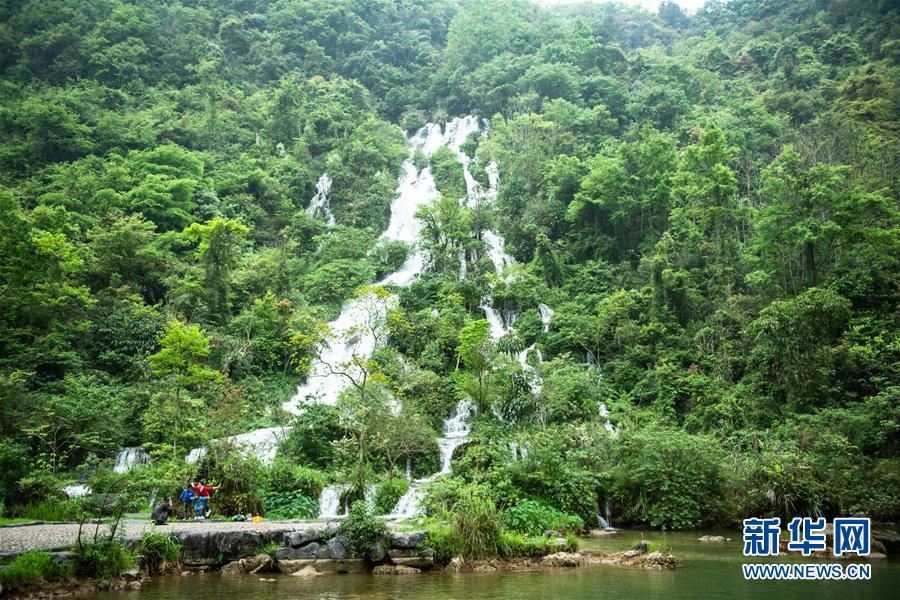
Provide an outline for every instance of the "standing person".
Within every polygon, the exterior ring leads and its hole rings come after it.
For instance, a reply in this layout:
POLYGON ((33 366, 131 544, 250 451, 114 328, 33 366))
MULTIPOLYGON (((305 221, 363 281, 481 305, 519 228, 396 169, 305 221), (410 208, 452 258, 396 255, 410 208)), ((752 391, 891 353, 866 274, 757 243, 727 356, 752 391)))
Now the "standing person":
POLYGON ((205 486, 202 481, 198 484, 192 483, 192 488, 196 494, 195 509, 195 519, 202 518, 208 518, 211 512, 209 508, 210 492, 218 489, 222 486, 205 486))
POLYGON ((165 525, 170 515, 175 512, 172 504, 171 499, 167 498, 164 502, 156 507, 151 514, 151 520, 157 525, 165 525))
POLYGON ((185 484, 184 488, 179 498, 182 504, 182 518, 189 519, 192 512, 195 496, 194 490, 190 484, 185 484))

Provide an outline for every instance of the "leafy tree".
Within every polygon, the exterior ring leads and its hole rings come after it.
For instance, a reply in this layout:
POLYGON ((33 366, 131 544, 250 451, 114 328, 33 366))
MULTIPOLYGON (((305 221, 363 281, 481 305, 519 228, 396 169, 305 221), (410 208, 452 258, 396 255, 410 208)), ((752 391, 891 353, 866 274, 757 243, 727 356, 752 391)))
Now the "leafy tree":
POLYGON ((196 409, 202 408, 203 403, 201 399, 191 395, 191 390, 203 384, 214 381, 219 378, 219 373, 205 366, 205 360, 210 351, 209 341, 198 325, 187 325, 173 318, 165 327, 159 341, 160 350, 148 357, 153 374, 165 382, 168 389, 148 409, 144 417, 145 428, 149 434, 159 436, 161 442, 166 438, 172 439, 172 454, 177 454, 179 440, 182 436, 182 421, 183 413, 196 413, 196 409))

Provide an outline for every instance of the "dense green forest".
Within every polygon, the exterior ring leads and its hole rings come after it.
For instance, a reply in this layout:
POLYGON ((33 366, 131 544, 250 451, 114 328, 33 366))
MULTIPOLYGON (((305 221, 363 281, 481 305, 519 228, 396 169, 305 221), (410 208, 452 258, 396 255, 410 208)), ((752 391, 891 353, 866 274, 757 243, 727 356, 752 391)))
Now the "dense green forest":
POLYGON ((454 454, 452 472, 431 482, 424 502, 431 514, 477 496, 512 518, 531 509, 591 523, 604 503, 617 523, 678 528, 733 524, 748 516, 864 515, 885 520, 900 518, 900 204, 900 8, 891 0, 736 0, 708 3, 693 15, 664 0, 657 13, 626 5, 430 0, 181 0, 7 0, 0 9, 0 489, 24 491, 37 501, 80 479, 96 490, 118 486, 141 502, 199 475, 224 484, 217 509, 312 517, 323 485, 350 481, 353 495, 377 483, 376 512, 387 513, 409 485, 403 475, 408 460, 416 477, 436 472, 440 428, 462 397, 477 404, 470 440, 454 454), (421 126, 471 114, 481 116, 489 134, 474 133, 463 146, 476 180, 487 181, 486 164, 496 163, 500 181, 495 202, 467 207, 463 163, 449 150, 414 157, 418 167, 430 166, 442 197, 419 212, 429 268, 411 285, 398 288, 376 354, 365 361, 366 385, 349 385, 336 406, 311 405, 298 417, 281 408, 308 374, 343 303, 401 265, 411 248, 378 238, 387 226, 411 135, 421 126), (196 465, 185 465, 184 454, 215 439, 273 425, 294 426, 270 465, 224 447, 196 465), (481 233, 489 228, 503 236, 514 262, 507 277, 496 277, 481 233), (335 225, 306 212, 320 175, 328 171, 335 225), (517 314, 514 331, 493 341, 481 304, 486 296, 506 315, 517 314), (154 463, 118 476, 111 469, 117 451, 143 445, 154 463), (514 356, 533 343, 533 351, 526 370, 514 356), (553 320, 544 328, 538 304, 554 307, 553 320), (528 452, 520 461, 510 458, 510 441, 528 452))

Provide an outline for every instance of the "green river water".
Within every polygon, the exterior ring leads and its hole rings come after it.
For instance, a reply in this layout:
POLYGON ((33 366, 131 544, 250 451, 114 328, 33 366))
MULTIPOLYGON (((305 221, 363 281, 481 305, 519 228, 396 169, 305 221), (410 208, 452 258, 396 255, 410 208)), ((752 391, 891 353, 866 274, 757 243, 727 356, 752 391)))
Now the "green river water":
MULTIPOLYGON (((545 598, 675 600, 700 598, 738 600, 755 598, 817 600, 878 598, 882 600, 900 597, 900 560, 871 560, 872 576, 869 581, 744 581, 740 566, 744 559, 741 553, 740 532, 717 532, 732 538, 731 543, 701 543, 695 539, 707 532, 673 533, 644 532, 644 538, 668 546, 681 560, 681 567, 673 571, 650 571, 603 565, 529 572, 483 573, 427 573, 405 576, 327 575, 311 578, 271 575, 262 576, 276 581, 260 581, 260 576, 222 577, 216 574, 161 578, 145 585, 140 591, 102 594, 103 599, 164 600, 199 598, 263 600, 271 598, 288 599, 457 599, 472 600, 509 598, 536 600, 545 598)), ((640 532, 624 531, 612 537, 583 540, 582 547, 611 551, 625 550, 642 536, 640 532)))

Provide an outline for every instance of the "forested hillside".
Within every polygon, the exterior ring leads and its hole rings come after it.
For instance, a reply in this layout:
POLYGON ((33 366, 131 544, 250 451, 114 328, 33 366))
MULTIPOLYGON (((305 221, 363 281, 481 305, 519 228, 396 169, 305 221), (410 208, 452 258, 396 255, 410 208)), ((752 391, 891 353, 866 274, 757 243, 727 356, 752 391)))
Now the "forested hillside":
POLYGON ((900 203, 900 10, 892 0, 735 0, 709 3, 693 15, 664 0, 658 14, 623 5, 433 0, 182 0, 11 0, 0 8, 0 489, 18 488, 41 500, 78 479, 98 490, 120 486, 140 504, 199 475, 225 484, 218 509, 311 517, 324 485, 347 482, 354 498, 375 483, 377 512, 388 513, 414 478, 437 471, 442 425, 464 398, 474 405, 470 438, 453 453, 452 472, 428 482, 423 505, 434 514, 468 493, 514 515, 535 507, 592 522, 605 505, 616 522, 672 528, 730 525, 747 516, 865 515, 878 519, 900 518, 900 203), (352 296, 372 294, 390 305, 374 354, 362 361, 363 384, 350 378, 336 406, 310 403, 298 417, 283 410, 328 343, 328 325, 352 296), (366 287, 398 269, 415 249, 383 237, 414 132, 467 114, 482 119, 457 154, 445 148, 412 156, 417 170, 429 167, 441 197, 418 211, 426 270, 409 286, 366 287), (184 464, 188 451, 224 437, 276 425, 293 426, 270 465, 225 447, 195 465, 184 464), (146 448, 153 463, 121 476, 110 468, 119 449, 146 448), (494 165, 500 182, 489 202, 466 203, 467 173, 487 188, 494 165), (485 233, 501 235, 511 260, 498 276, 485 233), (323 172, 331 178, 327 210, 308 210, 323 172), (483 304, 486 298, 508 327, 494 340, 483 304))

